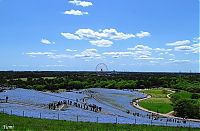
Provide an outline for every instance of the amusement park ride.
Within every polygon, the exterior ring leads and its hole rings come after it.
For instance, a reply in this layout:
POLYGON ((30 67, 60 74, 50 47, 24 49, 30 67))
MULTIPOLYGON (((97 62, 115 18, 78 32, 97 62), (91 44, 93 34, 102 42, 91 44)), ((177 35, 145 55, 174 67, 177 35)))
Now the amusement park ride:
POLYGON ((104 63, 99 63, 96 67, 96 72, 98 76, 108 76, 112 75, 116 73, 115 71, 108 71, 108 68, 106 64, 104 63))

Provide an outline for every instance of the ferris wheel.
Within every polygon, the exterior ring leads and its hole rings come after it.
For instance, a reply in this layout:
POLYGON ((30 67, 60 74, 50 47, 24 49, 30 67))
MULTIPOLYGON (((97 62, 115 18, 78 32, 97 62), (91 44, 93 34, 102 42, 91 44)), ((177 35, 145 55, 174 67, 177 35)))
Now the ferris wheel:
POLYGON ((103 63, 100 63, 96 66, 96 70, 97 74, 103 74, 107 72, 108 72, 108 70, 107 65, 103 63))

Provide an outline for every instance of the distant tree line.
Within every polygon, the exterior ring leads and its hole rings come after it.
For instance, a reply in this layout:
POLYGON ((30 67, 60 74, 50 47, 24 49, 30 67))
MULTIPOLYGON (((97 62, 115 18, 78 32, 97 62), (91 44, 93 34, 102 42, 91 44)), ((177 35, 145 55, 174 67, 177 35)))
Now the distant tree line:
POLYGON ((12 71, 8 72, 0 72, 0 85, 13 86, 24 88, 32 88, 38 90, 49 90, 53 91, 59 89, 72 89, 95 88, 100 88, 98 87, 105 88, 127 89, 146 88, 156 88, 158 87, 171 88, 179 90, 184 90, 190 92, 196 93, 200 93, 200 74, 178 73, 128 73, 124 72, 110 75, 99 76, 94 72, 53 72, 49 71, 43 72, 15 72, 12 71), (27 78, 27 80, 23 80, 22 78, 27 78), (47 77, 53 77, 50 79, 47 77))

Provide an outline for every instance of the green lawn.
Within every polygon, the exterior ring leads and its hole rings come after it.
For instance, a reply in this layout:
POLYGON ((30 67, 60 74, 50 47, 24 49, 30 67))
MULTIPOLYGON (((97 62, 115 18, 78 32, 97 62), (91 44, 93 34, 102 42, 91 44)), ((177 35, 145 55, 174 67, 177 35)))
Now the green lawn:
POLYGON ((139 102, 139 105, 149 110, 161 113, 168 113, 172 111, 173 111, 173 106, 170 104, 172 104, 169 98, 167 98, 167 94, 171 93, 171 92, 167 90, 162 88, 160 88, 156 89, 144 90, 141 92, 148 94, 152 96, 150 99, 144 100, 139 102))
POLYGON ((17 131, 63 131, 128 131, 126 130, 131 131, 185 131, 192 130, 196 131, 200 129, 192 128, 194 129, 189 128, 173 127, 152 126, 144 125, 134 125, 126 124, 128 125, 122 124, 102 124, 94 123, 80 122, 76 122, 53 120, 42 119, 30 118, 25 118, 16 116, 12 116, 4 114, 0 114, 0 131, 2 126, 2 125, 6 124, 10 125, 14 124, 14 130, 17 131))
POLYGON ((142 92, 150 95, 155 98, 167 98, 167 94, 171 93, 171 92, 163 88, 158 88, 154 89, 144 90, 142 92))
POLYGON ((139 105, 149 110, 161 113, 167 113, 173 110, 173 106, 171 105, 171 101, 167 98, 151 98, 140 102, 139 105))

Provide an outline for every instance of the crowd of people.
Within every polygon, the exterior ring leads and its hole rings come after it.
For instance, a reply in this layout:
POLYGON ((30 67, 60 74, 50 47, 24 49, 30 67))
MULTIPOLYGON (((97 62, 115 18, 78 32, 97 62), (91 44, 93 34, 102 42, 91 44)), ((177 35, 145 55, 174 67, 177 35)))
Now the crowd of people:
MULTIPOLYGON (((148 114, 145 115, 140 113, 134 112, 131 114, 134 116, 141 117, 145 117, 151 120, 158 120, 162 121, 166 120, 166 124, 167 122, 178 123, 182 123, 186 124, 186 119, 182 119, 170 118, 163 117, 159 115, 154 113, 148 114)), ((128 114, 130 114, 130 111, 127 111, 128 114)))
POLYGON ((75 106, 75 107, 83 109, 88 110, 95 112, 100 112, 102 111, 102 107, 100 107, 94 104, 88 104, 84 102, 84 99, 82 100, 83 102, 79 102, 77 98, 76 101, 69 100, 65 100, 52 103, 49 103, 48 105, 49 109, 55 110, 60 109, 66 105, 67 106, 75 106))
POLYGON ((0 103, 8 103, 8 96, 6 96, 5 99, 0 99, 0 103))

